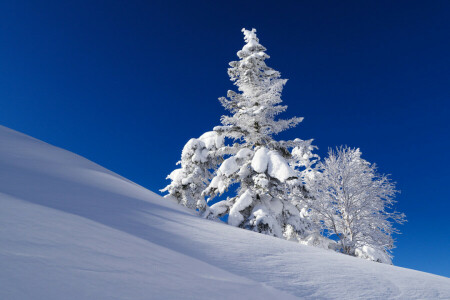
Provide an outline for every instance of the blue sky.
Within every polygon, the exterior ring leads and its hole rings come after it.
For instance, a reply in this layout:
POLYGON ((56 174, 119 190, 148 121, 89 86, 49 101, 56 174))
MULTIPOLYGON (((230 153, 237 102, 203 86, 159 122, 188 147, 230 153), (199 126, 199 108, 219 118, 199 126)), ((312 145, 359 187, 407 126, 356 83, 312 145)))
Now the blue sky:
POLYGON ((185 142, 219 124, 219 118, 224 112, 217 99, 233 87, 226 73, 228 62, 236 59, 235 53, 243 46, 241 27, 256 28, 261 42, 272 57, 266 62, 289 80, 283 93, 284 103, 290 107, 283 117, 302 116, 306 119, 296 128, 281 134, 280 138, 314 138, 320 155, 324 156, 328 148, 344 144, 361 148, 365 159, 378 164, 380 172, 391 174, 401 192, 397 209, 406 213, 409 222, 400 227, 394 264, 450 277, 449 201, 450 129, 448 117, 450 104, 450 2, 446 1, 266 1, 200 1, 71 1, 3 1, 0 5, 0 123, 86 157, 156 192, 166 185, 165 177, 175 166, 185 142))

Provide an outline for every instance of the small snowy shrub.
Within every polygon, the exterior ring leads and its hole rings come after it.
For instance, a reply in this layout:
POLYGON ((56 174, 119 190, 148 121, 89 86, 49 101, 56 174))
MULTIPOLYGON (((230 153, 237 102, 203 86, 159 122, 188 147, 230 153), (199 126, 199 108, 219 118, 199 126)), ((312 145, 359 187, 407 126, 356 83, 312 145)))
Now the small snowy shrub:
POLYGON ((181 165, 181 168, 174 170, 167 178, 171 180, 170 184, 160 191, 168 193, 167 197, 175 200, 182 205, 201 212, 205 211, 207 208, 206 202, 202 193, 208 184, 212 177, 211 170, 215 168, 221 162, 221 158, 216 156, 217 149, 223 146, 223 138, 215 132, 207 132, 197 139, 194 138, 190 139, 183 149, 181 159, 177 164, 181 165))

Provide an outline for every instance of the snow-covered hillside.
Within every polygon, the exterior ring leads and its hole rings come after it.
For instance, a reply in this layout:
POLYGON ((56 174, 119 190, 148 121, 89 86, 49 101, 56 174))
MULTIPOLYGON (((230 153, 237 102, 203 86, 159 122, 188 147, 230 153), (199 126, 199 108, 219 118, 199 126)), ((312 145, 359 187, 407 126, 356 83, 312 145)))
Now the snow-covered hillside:
POLYGON ((376 263, 290 242, 199 218, 189 211, 77 155, 0 126, 0 299, 267 299, 433 299, 450 299, 450 279, 417 271, 376 263))

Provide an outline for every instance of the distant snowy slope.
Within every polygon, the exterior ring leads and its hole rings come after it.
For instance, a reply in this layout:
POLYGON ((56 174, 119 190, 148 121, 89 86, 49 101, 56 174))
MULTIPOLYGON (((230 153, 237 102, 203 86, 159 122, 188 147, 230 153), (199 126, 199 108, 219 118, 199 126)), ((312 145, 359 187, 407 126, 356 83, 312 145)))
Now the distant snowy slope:
POLYGON ((193 213, 79 156, 0 126, 0 299, 289 299, 297 297, 304 299, 450 299, 450 279, 417 271, 371 262, 258 234, 196 217, 193 213))

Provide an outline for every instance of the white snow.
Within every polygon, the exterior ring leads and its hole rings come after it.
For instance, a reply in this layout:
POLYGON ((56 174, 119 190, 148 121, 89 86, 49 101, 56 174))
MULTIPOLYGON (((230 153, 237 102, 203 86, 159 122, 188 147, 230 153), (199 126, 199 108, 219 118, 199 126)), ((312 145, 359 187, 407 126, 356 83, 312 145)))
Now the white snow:
POLYGON ((203 162, 203 163, 207 161, 208 152, 206 148, 205 149, 205 145, 201 140, 193 138, 187 142, 182 151, 182 160, 186 160, 189 157, 191 157, 192 162, 203 162))
POLYGON ((210 132, 206 132, 199 137, 198 140, 202 141, 205 145, 208 150, 210 150, 214 148, 219 148, 223 146, 224 142, 224 138, 221 136, 216 133, 218 132, 212 131, 208 131, 210 132))
POLYGON ((268 154, 269 150, 265 147, 261 147, 261 148, 257 150, 252 160, 251 165, 254 170, 259 173, 264 173, 267 169, 269 159, 268 154))
POLYGON ((225 201, 221 201, 209 207, 209 210, 215 215, 221 215, 227 212, 228 208, 229 208, 229 204, 225 201))
POLYGON ((362 246, 361 248, 357 248, 355 251, 356 256, 364 259, 368 259, 374 261, 378 261, 382 263, 391 264, 392 262, 389 256, 384 252, 374 248, 367 246, 362 246))
POLYGON ((246 190, 238 199, 231 209, 229 215, 228 220, 228 224, 232 225, 233 226, 239 226, 244 220, 244 218, 240 212, 252 204, 253 201, 251 193, 249 190, 246 190))
POLYGON ((239 167, 236 161, 236 157, 234 156, 224 160, 219 169, 220 173, 226 176, 228 176, 236 172, 239 168, 239 167))
POLYGON ((268 154, 269 158, 268 167, 268 174, 272 177, 277 179, 282 182, 285 182, 287 179, 292 178, 296 178, 296 174, 294 170, 290 167, 284 158, 276 151, 270 151, 268 154))
POLYGON ((273 216, 268 210, 268 207, 262 204, 257 204, 254 208, 252 212, 252 216, 255 218, 251 220, 255 225, 262 224, 260 223, 266 224, 272 229, 275 236, 282 236, 282 231, 277 221, 273 216))
POLYGON ((176 169, 170 173, 170 174, 166 177, 169 178, 173 181, 178 182, 182 182, 183 178, 183 174, 182 169, 176 169))
POLYGON ((291 168, 283 157, 276 151, 269 151, 266 147, 262 147, 257 150, 252 160, 251 165, 254 170, 259 173, 263 173, 267 171, 270 176, 277 179, 282 182, 285 182, 287 179, 296 177, 295 171, 291 168))
POLYGON ((240 159, 244 159, 250 157, 253 152, 253 151, 247 148, 243 148, 242 150, 241 148, 235 156, 236 158, 240 159))
POLYGON ((200 218, 190 211, 138 185, 79 156, 0 126, 0 299, 269 299, 450 299, 450 278, 368 261, 256 233, 200 218))

